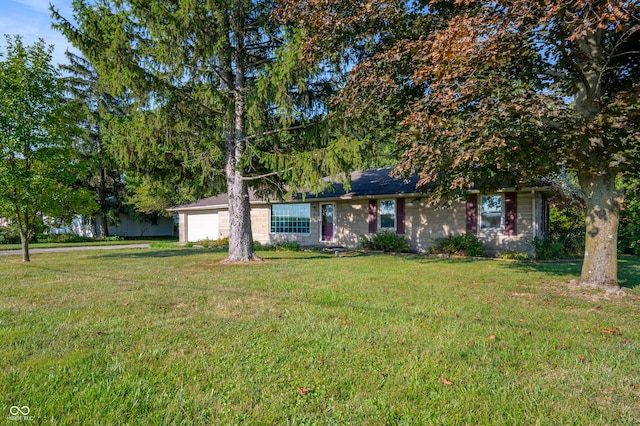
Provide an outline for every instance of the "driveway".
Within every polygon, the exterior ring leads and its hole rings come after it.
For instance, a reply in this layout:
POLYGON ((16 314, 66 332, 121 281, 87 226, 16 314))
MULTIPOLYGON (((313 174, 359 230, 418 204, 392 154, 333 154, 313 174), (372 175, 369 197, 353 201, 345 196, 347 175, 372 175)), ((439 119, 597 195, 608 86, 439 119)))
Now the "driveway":
MULTIPOLYGON (((105 250, 128 249, 146 249, 150 247, 150 244, 129 244, 127 245, 115 245, 93 246, 57 247, 59 248, 37 248, 29 249, 30 254, 38 253, 59 252, 79 251, 94 250, 105 250)), ((23 251, 19 250, 0 250, 0 255, 21 255, 23 251)))

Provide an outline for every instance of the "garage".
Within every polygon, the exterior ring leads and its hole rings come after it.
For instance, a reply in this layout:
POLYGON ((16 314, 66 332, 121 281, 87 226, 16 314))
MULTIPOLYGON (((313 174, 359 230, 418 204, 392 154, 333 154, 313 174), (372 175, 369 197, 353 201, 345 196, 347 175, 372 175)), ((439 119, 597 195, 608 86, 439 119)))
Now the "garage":
POLYGON ((203 240, 215 240, 219 238, 219 227, 218 212, 212 212, 190 212, 190 214, 186 215, 187 221, 187 241, 192 242, 203 240))

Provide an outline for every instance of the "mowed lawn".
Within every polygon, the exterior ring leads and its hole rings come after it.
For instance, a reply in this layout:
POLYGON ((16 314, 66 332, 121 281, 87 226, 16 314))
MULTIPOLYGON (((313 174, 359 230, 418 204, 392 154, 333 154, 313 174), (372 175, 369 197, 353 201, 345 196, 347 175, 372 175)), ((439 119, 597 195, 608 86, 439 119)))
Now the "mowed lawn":
POLYGON ((11 407, 28 407, 35 424, 221 424, 475 424, 638 424, 640 420, 640 259, 621 257, 620 275, 629 295, 610 300, 567 283, 579 275, 580 264, 536 264, 481 260, 450 260, 409 256, 346 254, 340 258, 324 253, 263 252, 264 262, 247 265, 223 265, 224 254, 194 249, 162 249, 33 254, 33 263, 23 264, 18 256, 0 257, 0 423, 10 422, 11 407))

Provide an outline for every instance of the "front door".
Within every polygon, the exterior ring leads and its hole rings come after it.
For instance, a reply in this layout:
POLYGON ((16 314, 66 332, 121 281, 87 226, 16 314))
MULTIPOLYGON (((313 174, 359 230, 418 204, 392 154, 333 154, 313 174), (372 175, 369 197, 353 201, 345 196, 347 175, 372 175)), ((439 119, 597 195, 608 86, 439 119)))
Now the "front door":
POLYGON ((321 223, 321 241, 333 241, 334 235, 334 204, 321 204, 321 214, 322 218, 321 223))

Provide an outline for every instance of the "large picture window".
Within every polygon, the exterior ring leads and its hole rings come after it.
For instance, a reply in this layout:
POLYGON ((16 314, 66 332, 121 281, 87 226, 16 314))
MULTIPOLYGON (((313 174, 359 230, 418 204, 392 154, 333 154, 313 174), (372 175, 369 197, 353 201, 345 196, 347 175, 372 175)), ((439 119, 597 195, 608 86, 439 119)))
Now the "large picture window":
POLYGON ((379 229, 384 230, 396 230, 396 200, 379 200, 379 229))
POLYGON ((271 206, 271 233, 277 233, 302 234, 310 234, 310 204, 306 203, 301 203, 299 204, 275 204, 271 206))
POLYGON ((483 230, 502 229, 503 206, 502 196, 498 195, 484 195, 481 197, 480 210, 480 229, 483 230))

